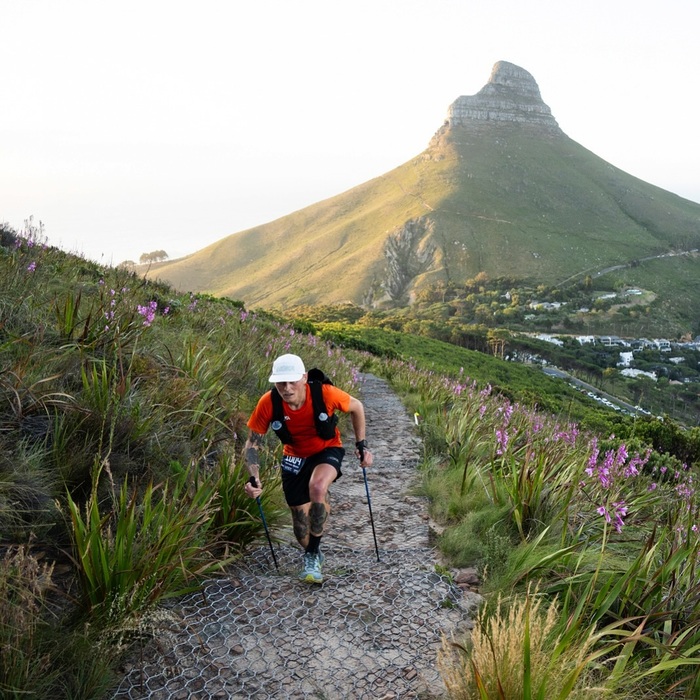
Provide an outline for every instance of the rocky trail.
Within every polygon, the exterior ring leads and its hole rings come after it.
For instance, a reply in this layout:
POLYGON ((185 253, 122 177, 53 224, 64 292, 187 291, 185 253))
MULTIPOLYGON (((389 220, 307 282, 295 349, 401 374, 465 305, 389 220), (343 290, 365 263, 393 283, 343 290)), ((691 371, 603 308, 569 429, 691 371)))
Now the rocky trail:
POLYGON ((445 693, 435 662, 442 635, 467 629, 479 596, 436 571, 437 554, 430 545, 426 502, 413 494, 421 446, 411 418, 386 382, 372 375, 363 375, 361 395, 367 416, 367 438, 374 454, 374 467, 366 470, 379 553, 377 560, 363 475, 352 454, 346 458, 342 477, 331 489, 332 511, 322 545, 325 556, 323 585, 312 585, 296 580, 302 555, 290 532, 276 533, 277 571, 265 541, 221 578, 208 581, 200 591, 170 604, 163 612, 169 621, 139 657, 131 660, 113 697, 117 700, 208 698, 262 699, 266 698, 343 700, 440 698, 445 693))

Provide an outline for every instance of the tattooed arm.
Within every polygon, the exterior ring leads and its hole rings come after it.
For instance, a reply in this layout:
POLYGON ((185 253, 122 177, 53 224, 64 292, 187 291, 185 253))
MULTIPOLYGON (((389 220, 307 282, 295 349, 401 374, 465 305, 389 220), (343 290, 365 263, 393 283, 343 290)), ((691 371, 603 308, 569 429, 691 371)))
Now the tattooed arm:
POLYGON ((355 455, 360 458, 362 467, 370 467, 373 463, 373 456, 365 442, 366 435, 365 431, 366 425, 364 406, 358 399, 351 397, 349 411, 355 436, 356 446, 360 441, 364 442, 362 453, 358 448, 355 452, 355 455))

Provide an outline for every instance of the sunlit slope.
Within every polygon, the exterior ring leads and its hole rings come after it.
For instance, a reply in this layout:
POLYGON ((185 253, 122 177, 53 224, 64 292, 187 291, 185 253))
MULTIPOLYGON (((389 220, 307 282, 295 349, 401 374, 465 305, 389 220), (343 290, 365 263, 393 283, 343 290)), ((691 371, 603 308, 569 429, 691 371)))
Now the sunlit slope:
POLYGON ((229 236, 188 257, 152 266, 149 275, 168 280, 179 289, 201 291, 243 299, 250 305, 261 306, 329 301, 360 300, 370 280, 382 277, 384 264, 383 245, 389 231, 409 219, 424 216, 429 211, 421 200, 421 195, 438 202, 450 193, 450 188, 443 173, 447 165, 427 165, 419 159, 335 197, 323 201, 269 223, 229 236))
POLYGON ((230 236, 186 258, 154 266, 148 275, 163 278, 182 290, 202 291, 244 300, 250 306, 266 307, 313 303, 381 301, 383 286, 392 273, 385 251, 387 238, 411 220, 421 219, 434 246, 430 265, 413 276, 407 295, 389 301, 404 303, 424 284, 441 279, 463 280, 485 270, 490 276, 505 275, 556 283, 610 266, 674 250, 700 248, 700 205, 644 182, 612 166, 560 132, 554 134, 529 123, 478 123, 441 128, 425 152, 395 170, 332 198, 266 224, 230 236))
POLYGON ((453 159, 453 193, 445 198, 436 217, 447 248, 454 249, 450 271, 455 278, 485 270, 488 274, 531 277, 545 283, 557 283, 569 277, 675 249, 690 250, 700 246, 700 205, 644 182, 611 165, 561 133, 544 135, 523 125, 506 124, 477 128, 465 126, 445 130, 436 137, 441 151, 453 159))

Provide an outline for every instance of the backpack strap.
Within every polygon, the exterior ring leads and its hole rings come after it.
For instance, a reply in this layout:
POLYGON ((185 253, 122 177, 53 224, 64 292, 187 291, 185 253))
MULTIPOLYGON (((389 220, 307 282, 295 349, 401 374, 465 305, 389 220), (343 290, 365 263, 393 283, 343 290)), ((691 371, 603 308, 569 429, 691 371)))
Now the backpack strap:
POLYGON ((327 412, 327 408, 323 396, 323 385, 326 384, 332 385, 332 381, 319 368, 313 368, 309 370, 307 379, 311 392, 315 425, 318 435, 325 440, 330 440, 335 437, 336 427, 338 423, 338 415, 335 413, 329 416, 327 412))
POLYGON ((270 426, 283 444, 291 444, 293 439, 284 419, 283 400, 276 388, 277 387, 273 387, 270 392, 272 402, 273 410, 272 420, 270 426))

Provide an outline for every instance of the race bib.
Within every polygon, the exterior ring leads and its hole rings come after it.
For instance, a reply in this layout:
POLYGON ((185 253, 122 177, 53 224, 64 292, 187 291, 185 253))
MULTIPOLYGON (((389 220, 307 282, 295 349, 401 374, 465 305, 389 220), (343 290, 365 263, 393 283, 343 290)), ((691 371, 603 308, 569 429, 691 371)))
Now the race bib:
POLYGON ((281 465, 282 470, 293 475, 297 475, 303 466, 305 462, 305 458, 299 457, 297 456, 285 455, 282 460, 281 465))

